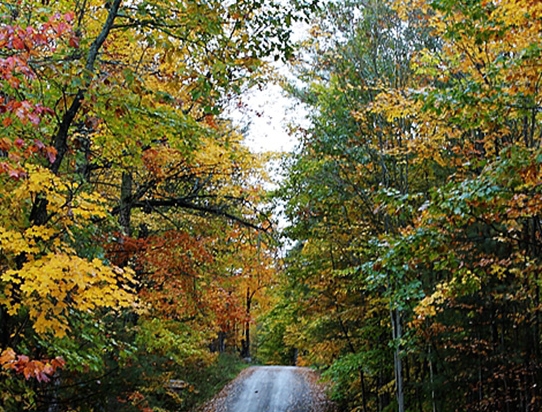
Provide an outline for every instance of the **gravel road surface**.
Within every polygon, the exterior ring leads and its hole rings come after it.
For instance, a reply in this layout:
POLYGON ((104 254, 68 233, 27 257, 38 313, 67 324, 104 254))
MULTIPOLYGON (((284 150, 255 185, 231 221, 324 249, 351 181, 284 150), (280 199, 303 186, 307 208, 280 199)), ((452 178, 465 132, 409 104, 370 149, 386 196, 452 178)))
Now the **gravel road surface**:
POLYGON ((231 383, 211 402, 203 407, 202 412, 327 412, 331 410, 330 405, 325 396, 322 388, 317 382, 317 376, 314 372, 307 368, 280 366, 266 366, 264 367, 251 367, 244 371, 231 383))

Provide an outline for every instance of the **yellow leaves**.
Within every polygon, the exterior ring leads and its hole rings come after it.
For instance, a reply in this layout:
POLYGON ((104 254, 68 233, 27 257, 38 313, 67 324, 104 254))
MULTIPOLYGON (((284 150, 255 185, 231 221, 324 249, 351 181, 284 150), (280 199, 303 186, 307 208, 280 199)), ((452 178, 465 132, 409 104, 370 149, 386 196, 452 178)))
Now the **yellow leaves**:
POLYGON ((398 17, 404 20, 408 20, 409 15, 409 11, 416 11, 421 16, 429 16, 429 6, 427 0, 394 0, 392 6, 393 4, 393 8, 397 13, 398 17))
MULTIPOLYGON (((542 5, 540 2, 531 0, 504 0, 493 4, 495 7, 491 15, 491 20, 497 21, 501 21, 507 25, 516 28, 520 32, 528 30, 540 23, 535 20, 542 18, 542 5)), ((489 3, 487 0, 483 3, 489 3)))
POLYGON ((489 270, 491 275, 492 275, 496 277, 500 280, 504 280, 506 276, 508 269, 504 266, 502 266, 497 263, 494 263, 490 268, 489 270))
MULTIPOLYGON (((513 128, 513 121, 523 121, 527 111, 536 107, 542 99, 542 94, 538 86, 542 63, 540 52, 542 20, 536 17, 542 14, 542 3, 529 0, 507 0, 468 5, 462 2, 436 2, 434 10, 428 10, 428 2, 421 0, 397 0, 396 5, 398 11, 403 10, 403 17, 411 19, 413 15, 405 10, 415 10, 425 16, 421 24, 440 34, 442 44, 438 51, 426 49, 414 52, 410 67, 414 69, 416 85, 400 90, 384 91, 379 94, 370 108, 371 112, 382 116, 389 125, 377 126, 395 136, 401 136, 401 143, 406 142, 407 149, 402 149, 402 153, 416 154, 414 162, 425 159, 432 159, 443 166, 457 166, 452 163, 461 155, 469 157, 483 155, 487 157, 495 157, 504 143, 519 132, 513 128), (468 130, 476 130, 482 133, 468 135, 468 130)), ((362 122, 364 113, 354 113, 355 117, 362 122)), ((397 154, 397 148, 393 147, 386 153, 397 154)))
MULTIPOLYGON (((417 18, 426 29, 431 29, 436 36, 442 39, 442 47, 438 54, 423 50, 416 53, 413 59, 413 66, 417 74, 427 76, 436 80, 445 81, 453 74, 463 77, 466 73, 482 85, 495 85, 495 81, 508 82, 499 87, 509 88, 510 94, 525 93, 535 93, 538 75, 541 69, 540 62, 535 62, 532 58, 537 59, 537 53, 530 53, 540 45, 542 26, 540 17, 542 13, 542 3, 531 0, 482 1, 479 5, 474 4, 467 6, 461 2, 444 2, 429 11, 429 2, 422 0, 395 0, 395 8, 405 20, 411 14, 405 10, 415 10, 417 18)), ((489 93, 492 87, 484 92, 489 93)))
POLYGON ((25 238, 30 239, 41 239, 45 241, 46 241, 52 238, 55 234, 56 233, 54 229, 49 227, 41 226, 32 226, 25 231, 25 238))
POLYGON ((432 317, 437 314, 437 310, 436 306, 442 304, 445 300, 448 294, 448 290, 449 286, 447 283, 441 283, 436 286, 436 291, 432 294, 422 299, 419 303, 414 309, 415 314, 422 320, 428 317, 432 317))
POLYGON ((79 217, 82 220, 87 221, 93 218, 106 218, 108 214, 103 203, 101 196, 96 193, 91 193, 81 192, 71 202, 70 212, 75 218, 79 217))
POLYGON ((33 245, 26 239, 24 235, 17 231, 7 229, 3 227, 0 227, 0 249, 4 254, 9 253, 38 253, 39 249, 34 245, 33 245))
MULTIPOLYGON (((377 95, 374 101, 368 108, 368 112, 383 116, 386 120, 387 124, 381 127, 390 135, 397 136, 395 140, 387 140, 384 149, 387 154, 394 155, 417 154, 413 159, 415 163, 429 159, 441 165, 445 164, 442 154, 446 147, 447 141, 459 137, 460 131, 448 123, 449 112, 442 103, 436 100, 432 104, 436 111, 428 111, 423 108, 426 103, 424 98, 430 95, 431 91, 428 87, 417 91, 395 90, 384 91, 377 95)), ((353 116, 359 121, 364 121, 366 113, 354 111, 353 116)))
POLYGON ((434 293, 423 298, 414 309, 414 313, 418 316, 416 322, 422 321, 428 318, 436 316, 446 301, 452 300, 466 293, 472 293, 473 290, 478 290, 481 286, 482 279, 469 269, 464 269, 456 273, 450 281, 445 281, 437 284, 434 293))
POLYGON ((412 68, 417 75, 422 76, 427 76, 444 81, 448 81, 449 73, 448 69, 437 55, 427 49, 422 49, 413 55, 411 63, 412 68))
MULTIPOLYGON (((12 191, 10 200, 12 205, 30 205, 40 193, 47 198, 48 213, 59 217, 64 227, 78 222, 84 223, 92 218, 105 218, 107 214, 102 200, 98 194, 90 194, 81 190, 77 184, 71 184, 67 183, 47 169, 40 166, 28 165, 26 169, 28 178, 20 181, 19 186, 12 191)), ((27 232, 27 237, 38 237, 44 240, 50 239, 55 234, 52 228, 39 228, 33 227, 27 232)))
POLYGON ((74 240, 72 233, 89 225, 94 218, 102 218, 109 216, 98 194, 85 192, 79 185, 66 182, 43 167, 31 165, 26 166, 27 178, 18 180, 12 191, 6 192, 0 200, 2 208, 10 208, 18 213, 2 213, 3 219, 0 229, 0 252, 5 259, 6 264, 0 274, 0 302, 11 315, 15 315, 24 307, 27 313, 37 334, 51 333, 63 337, 69 330, 69 317, 72 310, 93 311, 100 308, 116 308, 128 306, 133 302, 132 292, 126 285, 132 282, 131 273, 106 265, 98 259, 88 260, 80 257, 67 243, 74 240), (47 200, 47 212, 51 216, 44 225, 33 225, 24 218, 40 196, 47 200))
POLYGON ((217 165, 224 164, 227 157, 229 153, 226 148, 216 142, 212 139, 206 139, 204 143, 204 147, 195 154, 195 163, 201 165, 208 165, 212 166, 217 165))
POLYGON ((398 119, 406 118, 415 114, 421 109, 421 102, 416 103, 410 100, 399 90, 389 90, 381 93, 376 97, 374 102, 371 106, 371 110, 375 113, 384 115, 387 121, 391 123, 398 119))
POLYGON ((98 259, 90 261, 71 254, 63 253, 51 253, 26 263, 19 269, 8 270, 1 275, 0 279, 8 284, 4 291, 5 296, 0 299, 0 303, 6 306, 10 315, 15 315, 23 305, 27 308, 35 330, 39 334, 51 332, 60 337, 65 336, 69 329, 69 310, 92 311, 98 308, 115 308, 126 307, 132 304, 134 300, 130 288, 121 286, 133 282, 132 273, 128 270, 124 270, 107 266, 98 259))

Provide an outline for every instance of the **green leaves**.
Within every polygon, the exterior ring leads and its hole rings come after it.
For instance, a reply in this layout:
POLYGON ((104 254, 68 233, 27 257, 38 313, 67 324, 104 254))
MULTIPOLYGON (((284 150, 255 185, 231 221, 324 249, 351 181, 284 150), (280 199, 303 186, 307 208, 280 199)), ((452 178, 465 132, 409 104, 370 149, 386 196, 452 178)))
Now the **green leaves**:
MULTIPOLYGON (((519 408, 521 396, 539 402, 511 378, 519 369, 528 375, 525 360, 541 345, 540 334, 527 326, 518 311, 528 312, 534 326, 540 316, 538 283, 531 277, 539 270, 542 247, 539 138, 541 122, 536 102, 540 100, 539 48, 540 24, 541 6, 531 1, 396 1, 391 9, 385 4, 340 2, 327 5, 304 45, 303 57, 311 63, 298 65, 299 78, 307 85, 289 90, 311 108, 311 128, 303 134, 282 191, 291 225, 286 232, 298 243, 287 263, 287 283, 305 303, 291 302, 312 337, 297 330, 285 331, 313 362, 327 366, 346 409, 368 410, 385 407, 374 393, 384 393, 395 385, 399 393, 402 366, 409 368, 404 396, 406 409, 432 410, 497 408, 505 403, 519 408), (381 327, 379 337, 395 350, 394 357, 363 334, 376 317, 381 327), (373 369, 363 367, 374 355, 382 361, 373 369), (448 397, 448 393, 462 393, 462 399, 448 397), (472 387, 481 395, 474 400, 472 387)), ((538 354, 532 380, 541 374, 538 354)))

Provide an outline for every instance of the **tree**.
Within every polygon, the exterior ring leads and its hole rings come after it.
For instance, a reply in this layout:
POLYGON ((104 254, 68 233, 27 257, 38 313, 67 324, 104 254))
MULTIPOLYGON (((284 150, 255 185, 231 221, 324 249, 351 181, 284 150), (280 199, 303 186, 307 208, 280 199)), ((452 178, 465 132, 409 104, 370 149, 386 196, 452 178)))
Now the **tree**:
MULTIPOLYGON (((227 297, 218 292, 226 276, 215 267, 216 282, 190 290, 184 277, 167 278, 166 270, 188 271, 189 276, 201 276, 195 265, 212 266, 211 246, 222 230, 228 232, 239 224, 259 230, 267 229, 267 217, 256 204, 260 199, 258 160, 241 147, 239 134, 220 115, 223 105, 248 83, 261 80, 264 56, 287 57, 291 51, 289 27, 309 5, 299 2, 289 8, 266 2, 224 2, 143 1, 135 2, 89 0, 74 2, 4 2, 1 7, 1 117, 4 130, 0 144, 1 155, 0 306, 2 365, 9 369, 1 391, 10 395, 5 407, 12 410, 58 408, 68 403, 74 408, 87 397, 96 399, 96 409, 117 407, 123 398, 128 409, 150 385, 160 386, 173 367, 168 357, 179 363, 213 361, 206 348, 216 330, 211 320, 187 338, 191 316, 196 314, 201 319, 208 308, 218 308, 227 297), (50 385, 26 383, 13 376, 25 368, 11 365, 41 365, 54 382, 50 385), (142 348, 150 348, 149 359, 136 366, 135 356, 142 348), (151 371, 161 361, 165 372, 149 378, 137 370, 151 371), (185 303, 170 291, 195 292, 185 303), (117 242, 113 250, 125 252, 123 260, 110 252, 110 242, 117 242), (169 241, 173 247, 168 253, 157 251, 169 241), (173 321, 166 316, 167 306, 176 310, 173 321), (55 366, 49 360, 60 356, 66 361, 55 366), (161 318, 150 322, 149 313, 161 318)), ((24 373, 26 377, 44 379, 40 373, 24 373)))
MULTIPOLYGON (((316 69, 301 70, 301 76, 309 82, 304 90, 294 90, 294 94, 315 107, 312 127, 301 138, 302 146, 290 169, 290 179, 283 192, 289 203, 289 216, 294 223, 289 235, 301 242, 303 255, 311 262, 312 276, 303 267, 303 281, 315 290, 315 302, 327 315, 331 309, 320 301, 327 296, 336 315, 323 340, 327 343, 335 334, 343 338, 331 357, 348 359, 348 368, 357 363, 354 379, 362 389, 361 404, 365 410, 380 403, 383 408, 390 402, 389 396, 370 399, 370 392, 381 392, 380 387, 395 383, 398 402, 402 404, 402 364, 404 355, 399 344, 402 340, 402 274, 390 269, 379 283, 369 282, 361 277, 357 268, 367 260, 379 257, 371 254, 377 243, 385 243, 385 238, 394 236, 410 222, 408 210, 397 209, 421 183, 411 179, 422 169, 411 163, 412 156, 403 138, 395 131, 393 121, 375 111, 378 93, 389 88, 408 87, 414 79, 409 61, 412 52, 423 46, 432 47, 432 39, 419 30, 403 25, 389 4, 366 2, 362 4, 330 3, 319 26, 314 28, 315 40, 310 44, 316 69), (396 344, 395 359, 395 378, 392 383, 388 368, 370 371, 361 362, 360 350, 383 357, 391 355, 385 346, 370 343, 362 329, 371 330, 370 321, 353 313, 369 312, 388 313, 391 323, 389 332, 396 344)), ((322 314, 317 308, 314 315, 318 319, 322 314)), ((406 121, 402 127, 406 130, 410 127, 406 121)), ((300 259, 297 252, 293 260, 300 259)))
POLYGON ((389 387, 395 385, 397 410, 513 410, 537 408, 537 392, 533 384, 539 373, 537 349, 540 345, 536 279, 540 229, 538 190, 534 187, 539 180, 539 70, 540 51, 538 45, 540 7, 532 2, 393 2, 392 8, 363 1, 361 5, 337 3, 328 4, 323 24, 315 26, 301 56, 313 60, 299 72, 308 85, 292 92, 312 108, 312 127, 298 132, 302 142, 289 167, 289 177, 280 194, 287 202, 287 212, 292 224, 287 233, 298 242, 283 281, 311 304, 300 304, 297 296, 283 313, 298 315, 301 327, 284 332, 284 341, 301 349, 309 361, 323 366, 336 383, 336 397, 353 407, 383 410, 391 403, 389 387), (366 337, 367 330, 382 338, 382 347, 366 337), (527 322, 518 313, 531 314, 527 322))

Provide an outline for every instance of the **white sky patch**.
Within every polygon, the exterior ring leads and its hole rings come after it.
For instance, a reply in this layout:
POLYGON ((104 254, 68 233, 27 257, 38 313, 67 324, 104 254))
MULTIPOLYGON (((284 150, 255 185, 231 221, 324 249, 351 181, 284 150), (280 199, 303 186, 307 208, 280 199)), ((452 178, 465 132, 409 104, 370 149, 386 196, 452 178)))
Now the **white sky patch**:
MULTIPOLYGON (((243 130, 247 146, 254 152, 293 152, 298 142, 294 135, 289 133, 289 126, 293 124, 308 128, 308 112, 300 103, 286 94, 278 84, 270 83, 260 88, 253 88, 242 94, 238 105, 232 104, 226 112, 226 116, 232 120, 234 124, 243 130)), ((292 38, 293 42, 300 42, 308 35, 309 24, 297 22, 293 25, 292 38)), ((296 81, 288 65, 280 62, 273 62, 272 65, 280 76, 283 76, 291 81, 296 81)))
POLYGON ((253 152, 280 151, 292 152, 297 143, 296 139, 288 133, 288 124, 302 120, 305 115, 300 110, 295 108, 296 102, 292 99, 287 97, 281 87, 275 84, 270 84, 261 89, 253 89, 244 94, 241 99, 242 107, 233 107, 228 114, 235 124, 245 130, 245 142, 253 152))

